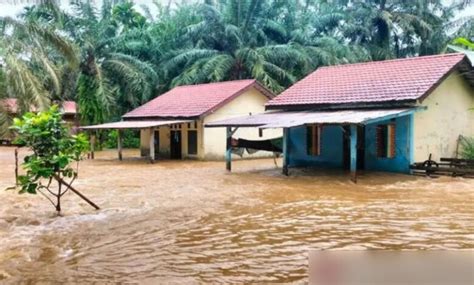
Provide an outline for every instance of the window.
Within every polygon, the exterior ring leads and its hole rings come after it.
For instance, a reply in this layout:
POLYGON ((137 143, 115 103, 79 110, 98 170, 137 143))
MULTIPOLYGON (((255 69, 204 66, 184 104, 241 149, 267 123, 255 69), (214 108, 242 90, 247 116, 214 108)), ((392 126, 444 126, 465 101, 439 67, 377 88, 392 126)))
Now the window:
POLYGON ((387 124, 385 125, 378 125, 376 128, 376 137, 377 157, 382 158, 391 158, 395 157, 395 124, 387 124))
POLYGON ((191 155, 196 155, 197 153, 197 131, 195 130, 189 130, 188 133, 188 154, 191 155))
POLYGON ((307 154, 313 156, 319 156, 321 152, 321 133, 322 127, 319 125, 309 125, 311 126, 307 126, 307 154))

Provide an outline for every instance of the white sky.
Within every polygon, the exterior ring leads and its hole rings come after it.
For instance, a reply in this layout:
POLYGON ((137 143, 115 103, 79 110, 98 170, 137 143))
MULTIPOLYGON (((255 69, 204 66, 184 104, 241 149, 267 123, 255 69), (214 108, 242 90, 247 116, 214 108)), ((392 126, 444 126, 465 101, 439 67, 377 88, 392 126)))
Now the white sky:
MULTIPOLYGON (((29 1, 27 0, 0 0, 0 17, 7 16, 11 16, 11 17, 15 16, 22 11, 23 8, 31 4, 34 0, 29 1), (18 4, 11 4, 16 3, 18 4)), ((154 9, 154 5, 153 5, 151 0, 134 0, 135 4, 139 7, 139 5, 145 4, 145 5, 149 6, 153 14, 154 9)), ((465 16, 470 16, 474 15, 474 5, 470 6, 472 7, 467 8, 459 14, 460 17, 465 16)), ((60 0, 62 6, 66 8, 68 6, 69 0, 60 0)), ((450 3, 455 0, 444 0, 446 3, 450 3)), ((169 0, 158 0, 167 4, 169 0)), ((102 0, 95 0, 95 2, 100 3, 102 0)), ((180 2, 184 0, 178 1, 174 0, 174 2, 180 2)))

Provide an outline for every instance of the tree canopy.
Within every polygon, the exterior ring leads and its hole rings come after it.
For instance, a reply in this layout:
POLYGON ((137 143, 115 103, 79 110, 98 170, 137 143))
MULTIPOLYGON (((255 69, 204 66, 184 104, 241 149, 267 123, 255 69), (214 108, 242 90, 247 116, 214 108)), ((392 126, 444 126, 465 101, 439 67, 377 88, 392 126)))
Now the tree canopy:
POLYGON ((454 17, 471 2, 466 0, 457 0, 448 6, 441 0, 224 0, 184 1, 153 1, 154 9, 144 6, 138 7, 128 0, 104 0, 99 8, 92 0, 83 1, 73 0, 67 10, 58 6, 56 1, 42 1, 25 9, 18 18, 0 18, 2 39, 0 43, 0 97, 16 97, 25 111, 32 106, 44 111, 53 101, 70 100, 78 101, 83 123, 98 123, 115 119, 125 112, 178 85, 251 78, 255 78, 277 94, 319 66, 443 53, 454 38, 463 37, 470 39, 474 36, 474 21, 469 17, 454 17))

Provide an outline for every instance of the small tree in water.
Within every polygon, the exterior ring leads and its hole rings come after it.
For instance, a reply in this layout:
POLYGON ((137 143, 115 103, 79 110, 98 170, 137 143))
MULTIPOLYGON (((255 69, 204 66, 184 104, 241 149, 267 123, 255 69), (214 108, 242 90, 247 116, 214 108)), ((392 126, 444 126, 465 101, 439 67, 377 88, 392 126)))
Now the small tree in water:
POLYGON ((33 152, 33 154, 26 156, 22 165, 27 174, 17 176, 17 186, 20 194, 25 193, 35 194, 39 193, 46 197, 54 206, 59 215, 61 211, 61 199, 66 192, 71 191, 78 195, 96 209, 100 208, 75 189, 71 185, 77 177, 78 173, 71 165, 71 163, 80 161, 82 156, 86 151, 88 147, 87 138, 83 135, 71 135, 62 119, 62 116, 57 106, 53 106, 47 111, 36 113, 27 113, 20 119, 15 119, 12 128, 18 132, 17 143, 30 148, 33 152))

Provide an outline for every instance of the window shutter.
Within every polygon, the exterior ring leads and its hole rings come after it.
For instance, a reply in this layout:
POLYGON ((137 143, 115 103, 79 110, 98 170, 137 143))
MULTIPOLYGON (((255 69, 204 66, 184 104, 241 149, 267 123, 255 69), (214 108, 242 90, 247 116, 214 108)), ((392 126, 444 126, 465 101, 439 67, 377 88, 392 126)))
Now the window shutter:
POLYGON ((395 156, 395 151, 396 149, 395 144, 395 140, 396 128, 395 124, 390 124, 389 126, 388 124, 389 134, 390 148, 388 153, 390 158, 396 157, 395 156))
POLYGON ((314 124, 316 125, 313 125, 307 126, 307 154, 309 155, 316 156, 320 155, 321 151, 321 133, 322 127, 319 125, 314 124))

